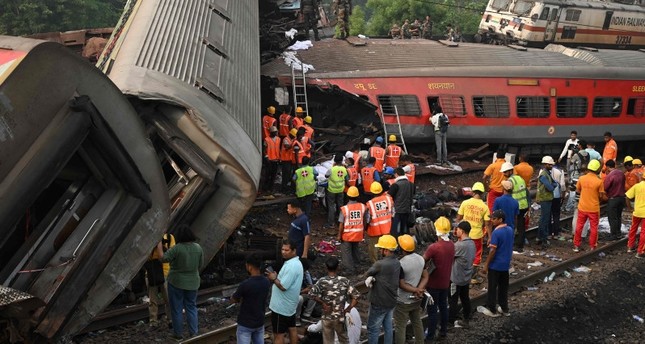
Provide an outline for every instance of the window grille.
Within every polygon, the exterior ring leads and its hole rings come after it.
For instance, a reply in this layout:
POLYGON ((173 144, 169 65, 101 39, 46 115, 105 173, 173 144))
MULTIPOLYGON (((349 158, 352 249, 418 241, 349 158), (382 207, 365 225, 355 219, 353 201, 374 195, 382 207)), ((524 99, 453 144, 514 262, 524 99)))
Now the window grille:
POLYGON ((404 116, 417 116, 421 115, 421 110, 420 105, 418 99, 415 95, 379 95, 377 98, 383 110, 384 115, 396 115, 395 105, 399 115, 404 116))
POLYGON ((545 118, 549 117, 550 113, 550 103, 548 97, 516 97, 517 113, 518 118, 545 118))
POLYGON ((618 97, 598 97, 594 99, 592 117, 618 117, 622 111, 622 98, 618 97))
POLYGON ((587 110, 587 98, 581 97, 561 97, 557 99, 557 117, 564 118, 581 118, 586 116, 587 110))
POLYGON ((627 115, 635 116, 637 117, 641 117, 645 116, 645 97, 636 97, 634 98, 629 98, 628 102, 627 115))
POLYGON ((453 95, 440 95, 439 98, 443 113, 450 117, 462 117, 466 115, 465 103, 463 96, 453 95))
POLYGON ((508 97, 504 96, 474 96, 473 99, 473 104, 474 108, 475 116, 479 117, 496 118, 505 117, 509 117, 509 104, 508 97))

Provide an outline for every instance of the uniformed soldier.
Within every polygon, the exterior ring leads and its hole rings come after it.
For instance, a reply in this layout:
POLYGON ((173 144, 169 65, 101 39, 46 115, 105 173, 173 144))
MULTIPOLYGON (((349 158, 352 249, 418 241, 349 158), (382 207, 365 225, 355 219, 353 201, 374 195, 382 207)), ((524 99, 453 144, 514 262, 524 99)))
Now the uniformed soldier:
POLYGON ((337 24, 336 28, 337 34, 336 38, 343 39, 347 38, 349 35, 349 17, 351 14, 352 9, 351 0, 334 0, 332 6, 333 13, 337 16, 337 24))
POLYGON ((408 19, 405 19, 404 23, 401 28, 402 32, 402 38, 405 39, 411 39, 410 25, 408 19))
POLYGON ((394 23, 391 28, 389 34, 392 39, 400 39, 401 37, 401 30, 399 26, 395 23, 394 23))
POLYGON ((314 38, 317 42, 320 40, 318 32, 318 18, 317 14, 318 12, 319 0, 301 0, 301 9, 304 17, 306 34, 307 40, 309 37, 309 29, 313 30, 314 34, 314 38))
POLYGON ((426 16, 424 23, 423 21, 422 30, 422 37, 425 39, 431 39, 432 35, 432 30, 433 24, 430 18, 430 16, 426 16))

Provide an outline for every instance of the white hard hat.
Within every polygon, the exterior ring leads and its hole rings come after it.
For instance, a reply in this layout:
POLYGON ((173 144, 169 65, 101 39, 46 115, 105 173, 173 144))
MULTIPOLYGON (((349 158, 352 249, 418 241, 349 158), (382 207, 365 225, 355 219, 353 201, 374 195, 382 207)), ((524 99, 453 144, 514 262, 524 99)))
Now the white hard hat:
POLYGON ((511 170, 513 170, 513 165, 509 162, 504 162, 501 167, 500 170, 501 173, 511 170))
POLYGON ((542 159, 541 163, 543 164, 547 164, 554 165, 555 163, 555 162, 551 156, 544 156, 542 159))

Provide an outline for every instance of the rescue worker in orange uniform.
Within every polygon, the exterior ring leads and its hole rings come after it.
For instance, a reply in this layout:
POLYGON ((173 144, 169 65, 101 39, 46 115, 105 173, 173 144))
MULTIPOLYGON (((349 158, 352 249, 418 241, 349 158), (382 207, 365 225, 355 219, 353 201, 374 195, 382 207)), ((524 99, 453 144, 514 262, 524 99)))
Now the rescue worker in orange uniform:
POLYGON ((484 185, 488 184, 489 190, 487 197, 487 204, 489 209, 489 213, 492 213, 492 210, 495 199, 503 195, 503 191, 501 182, 507 179, 500 170, 502 165, 505 161, 506 150, 502 148, 498 148, 496 156, 497 156, 496 161, 488 166, 484 172, 483 177, 483 181, 484 185))
POLYGON ((304 122, 303 126, 305 129, 305 134, 304 134, 309 140, 313 142, 314 136, 314 132, 315 132, 312 126, 311 125, 312 121, 312 117, 311 116, 307 116, 304 118, 304 122))
POLYGON ((338 220, 339 224, 338 240, 341 242, 341 255, 343 268, 346 274, 352 275, 358 272, 356 270, 360 261, 359 248, 359 244, 363 239, 363 234, 367 220, 367 209, 365 205, 358 202, 359 192, 358 187, 350 187, 347 192, 349 200, 347 204, 341 207, 338 220))
POLYGON ((358 169, 356 168, 355 164, 354 159, 350 157, 348 159, 346 156, 346 161, 348 176, 347 183, 344 191, 347 192, 350 186, 358 186, 361 182, 360 174, 358 169))
POLYGON ((380 183, 381 181, 380 175, 378 170, 374 166, 376 160, 374 157, 370 157, 366 166, 361 169, 361 176, 364 194, 367 200, 372 197, 371 188, 372 183, 376 182, 380 183))
POLYGON ((297 130, 292 128, 288 136, 282 139, 280 154, 281 167, 282 179, 282 187, 281 192, 285 194, 290 194, 292 190, 289 190, 288 186, 291 180, 296 161, 293 147, 294 147, 297 130))
POLYGON ((407 155, 402 155, 400 159, 400 164, 403 168, 406 175, 406 176, 410 182, 414 184, 415 180, 416 172, 416 167, 411 161, 410 157, 407 155))
POLYGON ((370 260, 374 263, 378 260, 378 251, 375 246, 381 236, 386 235, 390 233, 391 225, 393 214, 393 206, 394 202, 392 198, 388 193, 384 193, 381 184, 377 182, 373 182, 370 187, 370 191, 375 197, 366 203, 368 219, 367 234, 366 238, 370 260))
POLYGON ((643 180, 643 168, 642 161, 639 159, 635 159, 632 161, 634 168, 634 172, 638 177, 640 182, 641 181, 643 180))
POLYGON ((302 151, 300 152, 311 159, 312 155, 312 153, 313 141, 310 139, 305 135, 306 131, 304 127, 300 127, 297 132, 297 139, 302 145, 304 152, 302 151))
POLYGON ((390 143, 387 148, 385 152, 385 166, 395 168, 399 167, 399 161, 401 156, 402 150, 396 143, 396 135, 390 135, 388 139, 389 143, 390 143))
POLYGON ((269 106, 267 109, 267 114, 263 117, 262 121, 263 135, 263 139, 269 137, 270 135, 270 128, 272 127, 276 127, 277 129, 277 122, 274 116, 275 116, 275 112, 276 110, 274 106, 269 106))
POLYGON ((370 148, 368 154, 368 159, 373 156, 375 159, 374 167, 379 171, 383 170, 385 162, 385 149, 380 146, 383 142, 383 138, 379 136, 376 139, 374 143, 370 148))
POLYGON ((304 125, 304 111, 302 107, 297 107, 295 111, 295 117, 292 118, 291 127, 291 128, 295 128, 298 129, 304 125))
POLYGON ((279 131, 278 135, 282 138, 290 136, 289 135, 290 129, 290 123, 292 116, 284 110, 281 115, 280 115, 278 119, 279 127, 279 131))
POLYGON ((280 157, 281 141, 279 137, 277 136, 278 130, 275 126, 269 128, 270 135, 264 139, 264 158, 265 178, 262 190, 266 192, 271 192, 275 179, 279 163, 280 163, 280 157))
POLYGON ((604 147, 602 157, 603 169, 602 167, 603 174, 605 170, 605 163, 610 160, 617 161, 617 156, 618 148, 616 143, 612 136, 611 132, 605 132, 604 135, 605 146, 604 147))
POLYGON ((625 169, 624 175, 625 177, 625 190, 628 190, 640 181, 638 175, 635 173, 634 168, 633 161, 634 159, 630 156, 626 156, 623 161, 623 165, 625 169))

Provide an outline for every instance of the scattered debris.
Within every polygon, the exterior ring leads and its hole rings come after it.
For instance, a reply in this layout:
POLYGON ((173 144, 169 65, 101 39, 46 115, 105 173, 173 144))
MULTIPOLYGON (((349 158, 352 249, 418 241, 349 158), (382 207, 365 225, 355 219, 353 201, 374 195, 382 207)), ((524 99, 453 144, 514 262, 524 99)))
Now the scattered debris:
POLYGON ((574 272, 583 273, 587 273, 591 271, 591 268, 589 268, 585 266, 582 265, 573 269, 574 272))

